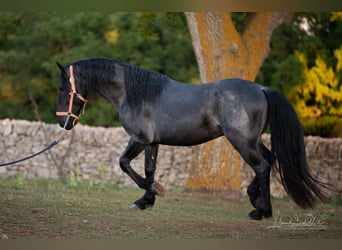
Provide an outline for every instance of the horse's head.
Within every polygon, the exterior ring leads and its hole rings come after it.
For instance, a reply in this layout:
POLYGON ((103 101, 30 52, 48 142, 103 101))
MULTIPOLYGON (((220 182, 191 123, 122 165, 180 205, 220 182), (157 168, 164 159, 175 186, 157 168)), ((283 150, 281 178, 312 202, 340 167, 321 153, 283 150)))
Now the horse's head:
POLYGON ((77 121, 84 111, 85 106, 87 101, 85 97, 85 93, 79 93, 80 89, 75 82, 80 82, 75 79, 73 71, 73 65, 68 66, 64 68, 57 61, 57 64, 61 71, 60 76, 60 83, 58 92, 57 111, 56 113, 60 126, 68 130, 72 129, 76 125, 77 121), (65 68, 68 68, 69 74, 66 72, 65 68))

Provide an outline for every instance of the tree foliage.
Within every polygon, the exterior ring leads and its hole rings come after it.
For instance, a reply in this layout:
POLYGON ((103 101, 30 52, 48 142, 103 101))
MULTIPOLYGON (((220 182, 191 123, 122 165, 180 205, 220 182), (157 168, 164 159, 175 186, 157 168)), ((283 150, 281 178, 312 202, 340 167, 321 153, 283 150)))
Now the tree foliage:
POLYGON ((288 99, 292 102, 307 130, 311 132, 311 134, 318 134, 322 136, 338 136, 342 137, 342 128, 341 124, 342 118, 342 71, 341 67, 342 63, 342 50, 340 49, 334 51, 335 58, 338 60, 335 68, 329 67, 326 62, 319 55, 316 59, 315 64, 309 69, 307 59, 304 54, 299 52, 296 54, 302 66, 303 82, 297 86, 295 86, 287 93, 288 99))
POLYGON ((342 82, 341 71, 341 56, 342 20, 341 13, 296 13, 293 18, 292 22, 277 29, 273 34, 271 42, 271 51, 269 56, 258 75, 256 81, 276 89, 286 95, 294 106, 301 119, 305 129, 306 134, 325 136, 325 137, 342 136, 341 107, 342 82))

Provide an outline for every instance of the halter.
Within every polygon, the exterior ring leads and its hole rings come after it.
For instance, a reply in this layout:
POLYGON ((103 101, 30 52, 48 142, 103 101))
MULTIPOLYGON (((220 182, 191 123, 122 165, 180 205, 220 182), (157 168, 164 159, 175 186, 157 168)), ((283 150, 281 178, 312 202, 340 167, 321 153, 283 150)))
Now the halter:
POLYGON ((70 97, 69 103, 69 107, 67 112, 56 112, 56 115, 59 116, 68 116, 66 121, 65 123, 65 127, 70 117, 72 117, 76 120, 75 121, 79 119, 84 113, 85 108, 87 101, 87 99, 85 98, 80 94, 76 92, 75 77, 74 79, 73 69, 73 65, 70 65, 69 67, 70 79, 69 79, 71 86, 71 92, 69 93, 70 97), (80 100, 84 103, 80 115, 77 115, 72 112, 72 111, 74 96, 80 100))

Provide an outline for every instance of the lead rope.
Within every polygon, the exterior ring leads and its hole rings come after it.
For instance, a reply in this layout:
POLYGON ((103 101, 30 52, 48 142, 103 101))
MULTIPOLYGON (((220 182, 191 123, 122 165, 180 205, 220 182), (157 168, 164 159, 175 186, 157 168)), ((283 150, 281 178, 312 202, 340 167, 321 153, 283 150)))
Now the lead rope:
POLYGON ((75 118, 73 126, 75 123, 84 112, 87 101, 83 96, 77 93, 76 89, 75 80, 73 72, 73 65, 70 65, 69 69, 70 73, 70 79, 69 81, 71 85, 71 89, 72 91, 70 94, 70 99, 68 112, 56 112, 57 116, 62 116, 67 115, 67 118, 63 127, 63 130, 60 131, 56 139, 54 140, 47 146, 40 151, 31 155, 28 156, 21 159, 6 163, 0 164, 0 167, 6 166, 18 163, 32 158, 41 154, 50 149, 56 145, 63 139, 63 135, 62 134, 66 129, 66 127, 71 117, 75 118), (72 109, 74 94, 79 99, 84 102, 82 109, 82 112, 80 116, 74 114, 73 112, 72 114, 72 109))
POLYGON ((58 134, 55 140, 54 140, 47 146, 38 152, 28 156, 21 159, 5 163, 0 164, 0 167, 16 164, 27 160, 37 156, 43 153, 48 150, 49 150, 60 142, 63 138, 63 132, 65 132, 65 128, 70 118, 70 115, 68 115, 68 116, 65 123, 63 128, 58 134))

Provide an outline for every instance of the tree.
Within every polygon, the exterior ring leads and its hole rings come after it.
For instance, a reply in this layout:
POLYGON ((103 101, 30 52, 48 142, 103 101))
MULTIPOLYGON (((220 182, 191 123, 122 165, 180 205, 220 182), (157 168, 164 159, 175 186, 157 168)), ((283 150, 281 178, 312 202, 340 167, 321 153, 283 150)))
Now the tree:
POLYGON ((338 65, 341 60, 338 52, 342 49, 341 45, 342 31, 342 16, 341 12, 321 12, 317 13, 294 13, 291 23, 281 26, 273 32, 271 42, 271 49, 270 54, 263 65, 255 81, 266 85, 283 93, 294 106, 301 120, 306 135, 316 135, 326 137, 342 137, 342 133, 341 112, 337 112, 341 107, 341 102, 338 96, 341 91, 342 79, 341 70, 338 65))
MULTIPOLYGON (((249 13, 246 18, 240 33, 237 30, 232 20, 230 13, 196 13, 188 12, 186 16, 200 73, 201 82, 209 82, 225 78, 237 77, 253 81, 264 61, 269 53, 269 44, 273 30, 283 23, 291 20, 292 13, 273 12, 257 13, 249 13)), ((242 160, 240 156, 227 141, 226 138, 222 137, 196 147, 195 147, 190 175, 186 185, 190 189, 221 190, 240 190, 241 183, 240 176, 240 169, 242 160)))

